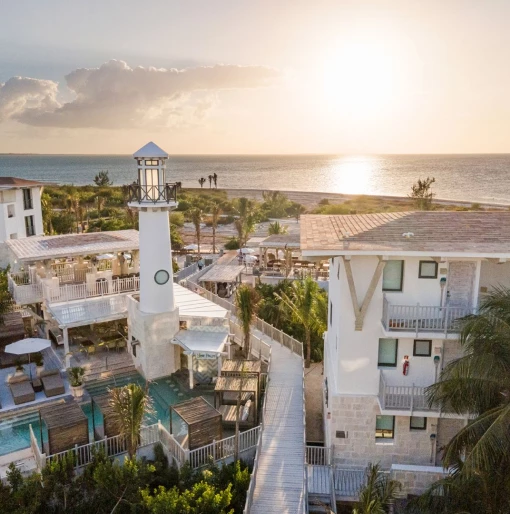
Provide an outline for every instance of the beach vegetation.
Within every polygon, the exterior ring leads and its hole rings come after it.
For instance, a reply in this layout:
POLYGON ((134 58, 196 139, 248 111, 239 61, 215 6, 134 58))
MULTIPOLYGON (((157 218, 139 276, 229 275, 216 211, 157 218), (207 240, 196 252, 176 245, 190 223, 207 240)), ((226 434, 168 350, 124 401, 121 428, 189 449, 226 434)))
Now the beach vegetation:
POLYGON ((93 180, 96 186, 103 187, 108 186, 112 186, 114 182, 110 179, 108 170, 100 170, 95 176, 93 180))
POLYGON ((419 179, 416 183, 411 186, 411 191, 409 198, 413 199, 415 207, 419 210, 430 210, 432 206, 432 202, 435 195, 432 191, 432 184, 436 182, 434 177, 428 177, 425 179, 419 179))
POLYGON ((203 177, 201 177, 198 181, 200 185, 201 188, 203 188, 204 183, 205 185, 206 179, 203 177))
POLYGON ((170 465, 161 444, 156 444, 154 448, 154 460, 126 458, 123 463, 106 456, 103 450, 95 452, 91 463, 78 475, 74 468, 75 460, 72 452, 48 464, 40 474, 36 473, 26 476, 12 463, 7 470, 5 482, 0 482, 0 512, 13 513, 55 514, 63 512, 109 514, 113 512, 117 514, 157 514, 162 513, 187 514, 219 513, 240 514, 243 510, 250 479, 250 468, 242 461, 226 465, 210 465, 204 469, 194 471, 187 465, 180 468, 170 465))
POLYGON ((284 225, 282 225, 279 221, 275 221, 275 222, 270 223, 268 227, 268 235, 272 235, 285 234, 288 232, 288 227, 284 225))
POLYGON ((235 237, 231 237, 225 244, 224 246, 226 250, 235 250, 240 248, 240 244, 239 239, 235 237))

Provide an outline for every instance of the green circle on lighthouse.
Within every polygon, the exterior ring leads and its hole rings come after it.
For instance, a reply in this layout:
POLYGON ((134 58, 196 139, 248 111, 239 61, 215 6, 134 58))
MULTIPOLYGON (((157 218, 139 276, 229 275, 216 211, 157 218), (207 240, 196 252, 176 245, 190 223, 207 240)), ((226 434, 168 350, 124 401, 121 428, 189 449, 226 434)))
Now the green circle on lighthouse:
POLYGON ((168 271, 162 269, 162 270, 157 271, 154 276, 154 279, 157 284, 162 285, 166 284, 168 281, 170 277, 168 271))

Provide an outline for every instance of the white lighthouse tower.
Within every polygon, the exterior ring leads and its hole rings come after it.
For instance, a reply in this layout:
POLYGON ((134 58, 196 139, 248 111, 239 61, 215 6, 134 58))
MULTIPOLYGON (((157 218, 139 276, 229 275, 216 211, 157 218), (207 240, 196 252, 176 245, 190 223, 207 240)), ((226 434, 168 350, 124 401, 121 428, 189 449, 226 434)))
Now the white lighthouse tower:
POLYGON ((129 196, 128 207, 139 211, 140 271, 140 292, 139 301, 134 297, 130 299, 128 306, 128 321, 130 348, 137 366, 148 380, 168 375, 176 371, 178 365, 176 348, 171 341, 179 329, 179 314, 174 300, 172 258, 170 236, 169 212, 177 207, 176 194, 177 186, 166 181, 166 162, 169 155, 154 143, 150 142, 133 154, 137 164, 138 176, 136 181, 127 187, 129 196))

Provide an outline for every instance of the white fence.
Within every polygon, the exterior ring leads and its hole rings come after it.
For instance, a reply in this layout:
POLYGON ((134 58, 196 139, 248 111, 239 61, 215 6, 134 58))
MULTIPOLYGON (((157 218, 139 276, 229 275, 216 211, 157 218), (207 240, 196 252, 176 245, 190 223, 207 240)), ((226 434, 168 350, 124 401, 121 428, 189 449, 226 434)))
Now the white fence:
POLYGON ((307 464, 316 465, 321 465, 326 466, 331 465, 332 448, 328 447, 312 446, 305 446, 305 458, 307 464))
POLYGON ((22 274, 22 277, 17 277, 14 275, 8 274, 8 288, 14 300, 17 304, 24 305, 41 302, 43 298, 43 293, 41 284, 35 284, 29 283, 27 274, 22 274))
POLYGON ((140 287, 140 277, 126 277, 109 280, 103 280, 88 284, 84 283, 78 284, 67 284, 56 287, 49 285, 44 285, 44 297, 49 302, 61 302, 115 294, 139 291, 140 287))
POLYGON ((380 371, 379 393, 379 397, 382 409, 394 410, 427 411, 434 411, 439 409, 435 406, 429 406, 425 393, 426 387, 413 385, 388 385, 384 376, 384 371, 380 371))
POLYGON ((32 424, 29 424, 30 441, 30 445, 34 456, 36 465, 38 470, 42 470, 46 463, 46 454, 42 453, 40 449, 36 438, 32 428, 32 424))
POLYGON ((415 332, 417 336, 421 332, 438 332, 446 335, 450 332, 458 332, 459 328, 458 320, 476 311, 471 308, 430 306, 412 305, 397 305, 391 304, 385 296, 383 300, 383 315, 382 322, 386 330, 391 331, 408 331, 415 332))

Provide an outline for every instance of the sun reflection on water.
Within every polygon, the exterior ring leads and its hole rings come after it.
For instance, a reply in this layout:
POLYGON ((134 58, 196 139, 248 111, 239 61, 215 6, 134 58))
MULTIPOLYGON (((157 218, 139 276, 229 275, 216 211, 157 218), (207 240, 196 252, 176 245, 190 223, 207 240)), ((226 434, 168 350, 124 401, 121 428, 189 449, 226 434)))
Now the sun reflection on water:
POLYGON ((342 156, 333 161, 328 171, 329 179, 332 191, 348 194, 372 194, 374 176, 379 167, 378 158, 370 156, 342 156))

